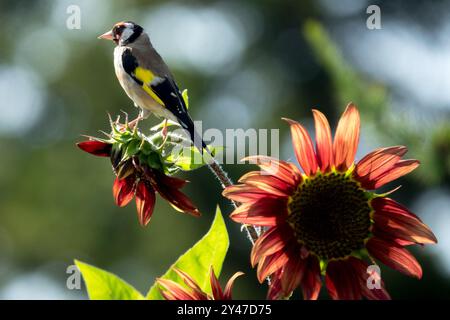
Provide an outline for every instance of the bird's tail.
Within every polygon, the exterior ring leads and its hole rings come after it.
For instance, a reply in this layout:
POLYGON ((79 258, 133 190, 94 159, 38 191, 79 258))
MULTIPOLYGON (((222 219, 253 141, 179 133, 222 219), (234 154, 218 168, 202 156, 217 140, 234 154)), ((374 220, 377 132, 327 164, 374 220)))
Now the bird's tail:
POLYGON ((195 128, 194 124, 191 118, 189 116, 182 120, 186 120, 184 121, 179 121, 182 127, 189 133, 191 140, 194 145, 199 151, 202 156, 205 149, 208 154, 212 157, 214 157, 213 156, 211 152, 202 138, 198 133, 195 128))

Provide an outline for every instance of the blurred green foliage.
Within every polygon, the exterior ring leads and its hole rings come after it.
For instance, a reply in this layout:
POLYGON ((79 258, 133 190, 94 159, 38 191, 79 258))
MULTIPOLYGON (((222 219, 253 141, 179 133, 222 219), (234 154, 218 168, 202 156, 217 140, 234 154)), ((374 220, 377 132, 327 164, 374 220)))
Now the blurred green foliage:
POLYGON ((425 167, 430 169, 425 171, 421 170, 416 177, 428 186, 434 185, 448 181, 450 170, 450 123, 446 117, 431 126, 424 123, 422 127, 418 128, 411 125, 403 115, 398 113, 390 107, 389 95, 386 86, 369 79, 364 78, 349 66, 336 46, 331 40, 320 23, 313 20, 308 20, 303 27, 305 37, 310 44, 318 60, 329 74, 333 87, 334 99, 338 105, 344 105, 350 101, 355 102, 359 107, 363 117, 363 121, 373 122, 377 127, 382 129, 377 132, 384 142, 392 143, 395 136, 395 143, 410 146, 410 154, 419 159, 425 167))

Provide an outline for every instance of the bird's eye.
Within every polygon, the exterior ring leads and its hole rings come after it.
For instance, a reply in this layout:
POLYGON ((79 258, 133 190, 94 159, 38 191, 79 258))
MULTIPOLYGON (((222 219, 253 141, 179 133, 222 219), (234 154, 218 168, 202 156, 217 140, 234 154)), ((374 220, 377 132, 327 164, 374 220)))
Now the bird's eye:
POLYGON ((113 33, 116 35, 121 35, 122 31, 123 33, 124 26, 115 26, 113 30, 113 33))

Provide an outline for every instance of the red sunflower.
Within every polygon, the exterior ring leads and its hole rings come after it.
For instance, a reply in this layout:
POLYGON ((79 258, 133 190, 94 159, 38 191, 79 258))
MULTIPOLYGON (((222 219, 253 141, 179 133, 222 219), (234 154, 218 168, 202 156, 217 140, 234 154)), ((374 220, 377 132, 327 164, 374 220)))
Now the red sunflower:
POLYGON ((401 160, 407 151, 407 147, 399 146, 376 149, 354 164, 359 139, 360 119, 357 107, 350 103, 339 121, 333 142, 328 120, 320 111, 313 110, 316 132, 316 144, 315 149, 310 136, 302 125, 293 120, 285 119, 290 125, 295 153, 303 174, 294 164, 264 156, 248 157, 248 161, 256 161, 261 170, 247 173, 239 180, 240 184, 225 189, 224 196, 242 204, 230 216, 236 222, 264 227, 265 233, 256 241, 251 254, 251 264, 257 266, 258 281, 262 282, 268 277, 272 278, 267 298, 274 299, 289 297, 295 288, 301 287, 304 299, 316 299, 321 288, 323 274, 328 292, 333 299, 390 299, 379 277, 378 286, 370 287, 367 282, 376 279, 378 273, 369 278, 367 261, 378 260, 390 267, 413 277, 421 278, 422 272, 419 262, 403 247, 414 244, 437 243, 436 238, 428 226, 406 208, 384 194, 380 195, 373 191, 419 167, 419 160, 401 160))
POLYGON ((186 288, 171 280, 161 278, 161 279, 156 280, 161 287, 161 293, 166 300, 232 300, 232 290, 234 282, 238 276, 244 275, 241 271, 236 273, 229 279, 223 291, 214 271, 212 266, 210 272, 210 283, 212 291, 212 295, 203 291, 195 281, 195 280, 186 273, 178 269, 173 270, 181 277, 188 288, 186 288))

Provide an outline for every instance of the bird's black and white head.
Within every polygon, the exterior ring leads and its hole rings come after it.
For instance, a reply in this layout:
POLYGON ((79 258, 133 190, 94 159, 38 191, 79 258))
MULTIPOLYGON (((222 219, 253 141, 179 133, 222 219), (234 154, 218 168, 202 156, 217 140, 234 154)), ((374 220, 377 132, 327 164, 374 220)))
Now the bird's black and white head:
POLYGON ((98 37, 100 39, 113 40, 118 46, 125 46, 134 42, 141 36, 143 32, 143 28, 135 23, 130 21, 123 22, 119 22, 115 24, 111 30, 105 33, 98 37))

